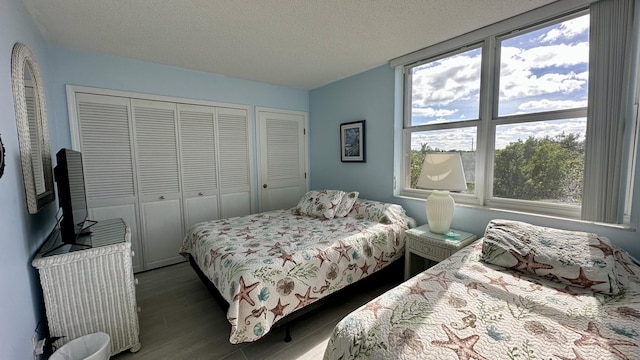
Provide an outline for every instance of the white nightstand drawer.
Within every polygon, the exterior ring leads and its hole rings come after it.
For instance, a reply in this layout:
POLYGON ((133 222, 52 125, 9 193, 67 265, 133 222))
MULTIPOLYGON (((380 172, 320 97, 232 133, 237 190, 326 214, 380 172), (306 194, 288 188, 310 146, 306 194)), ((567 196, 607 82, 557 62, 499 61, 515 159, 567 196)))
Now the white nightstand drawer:
POLYGON ((452 253, 450 249, 447 249, 436 246, 435 245, 426 243, 420 240, 409 237, 408 240, 408 244, 410 251, 414 252, 428 259, 436 261, 441 261, 449 257, 452 253))

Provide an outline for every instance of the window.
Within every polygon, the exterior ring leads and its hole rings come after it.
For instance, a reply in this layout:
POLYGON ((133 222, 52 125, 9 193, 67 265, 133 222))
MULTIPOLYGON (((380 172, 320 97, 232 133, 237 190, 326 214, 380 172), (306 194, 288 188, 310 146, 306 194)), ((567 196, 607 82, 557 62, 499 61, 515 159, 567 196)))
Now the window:
MULTIPOLYGON (((457 202, 575 218, 579 218, 584 197, 583 185, 587 128, 590 47, 589 40, 590 17, 588 8, 554 17, 547 15, 545 21, 526 20, 530 25, 513 29, 514 20, 510 26, 493 26, 423 51, 424 57, 403 66, 404 90, 403 162, 400 170, 404 179, 399 194, 426 198, 432 189, 421 187, 418 181, 426 154, 433 152, 458 152, 461 156, 468 189, 454 194, 457 202)), ((634 147, 626 144, 627 151, 634 147)))

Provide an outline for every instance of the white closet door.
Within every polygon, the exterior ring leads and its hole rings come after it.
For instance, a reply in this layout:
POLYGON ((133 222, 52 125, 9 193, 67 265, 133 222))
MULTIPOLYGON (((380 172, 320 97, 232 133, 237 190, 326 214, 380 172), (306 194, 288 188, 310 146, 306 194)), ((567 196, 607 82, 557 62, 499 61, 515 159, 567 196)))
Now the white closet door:
POLYGON ((180 140, 184 207, 185 231, 196 223, 219 218, 215 131, 214 127, 215 107, 182 104, 178 104, 178 110, 180 129, 180 140))
POLYGON ((249 121, 247 111, 242 109, 224 108, 216 108, 217 126, 217 138, 219 146, 218 162, 219 166, 219 185, 220 189, 222 217, 226 218, 236 216, 251 214, 251 205, 249 141, 249 121))
POLYGON ((260 154, 259 168, 260 180, 260 211, 267 211, 288 208, 296 206, 300 199, 307 191, 306 168, 306 140, 305 136, 306 120, 306 114, 282 110, 264 109, 258 109, 259 150, 260 154))
POLYGON ((112 199, 133 203, 136 195, 130 124, 130 104, 129 99, 109 96, 82 94, 77 94, 76 98, 80 137, 81 150, 83 154, 83 163, 87 196, 99 206, 103 204, 97 200, 112 199))
POLYGON ((144 269, 141 245, 138 227, 134 161, 130 119, 130 99, 111 96, 76 93, 76 114, 81 151, 83 156, 86 192, 91 219, 97 221, 113 218, 124 218, 130 227, 131 233, 132 250, 139 255, 132 259, 134 271, 140 271, 144 269))
POLYGON ((177 253, 182 243, 183 229, 178 157, 176 104, 166 102, 132 99, 133 119, 135 132, 138 179, 141 203, 141 211, 145 262, 147 269, 173 264, 185 260, 177 253))

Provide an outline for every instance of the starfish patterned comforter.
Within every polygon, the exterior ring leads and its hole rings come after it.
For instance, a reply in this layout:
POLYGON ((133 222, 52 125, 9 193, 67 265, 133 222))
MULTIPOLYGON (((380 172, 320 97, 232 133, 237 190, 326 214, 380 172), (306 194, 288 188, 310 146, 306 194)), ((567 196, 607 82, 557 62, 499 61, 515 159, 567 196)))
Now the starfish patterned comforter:
MULTIPOLYGON (((600 248, 614 260, 620 291, 614 295, 596 292, 584 287, 571 285, 515 270, 518 266, 508 269, 481 261, 484 237, 425 272, 410 279, 346 316, 335 328, 325 351, 324 359, 573 359, 640 359, 640 267, 634 264, 626 252, 614 246, 600 248)), ((577 277, 564 278, 578 284, 586 282, 583 272, 577 277)), ((534 265, 535 261, 520 260, 517 265, 534 265)))
POLYGON ((237 343, 254 341, 265 335, 274 323, 285 316, 385 267, 403 254, 405 241, 404 230, 415 225, 415 221, 406 215, 402 206, 363 199, 358 199, 348 216, 325 220, 315 217, 296 215, 293 209, 280 210, 201 223, 193 226, 186 235, 180 253, 191 255, 199 267, 229 304, 227 316, 231 326, 230 343, 237 343))

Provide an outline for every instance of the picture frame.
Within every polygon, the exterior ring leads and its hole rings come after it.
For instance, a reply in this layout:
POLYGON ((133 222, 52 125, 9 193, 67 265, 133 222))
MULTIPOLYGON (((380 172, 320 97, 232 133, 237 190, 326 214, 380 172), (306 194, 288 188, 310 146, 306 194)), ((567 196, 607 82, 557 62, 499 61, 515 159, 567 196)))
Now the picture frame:
POLYGON ((341 162, 366 162, 366 153, 365 120, 359 120, 361 121, 349 122, 340 124, 340 144, 341 162))

